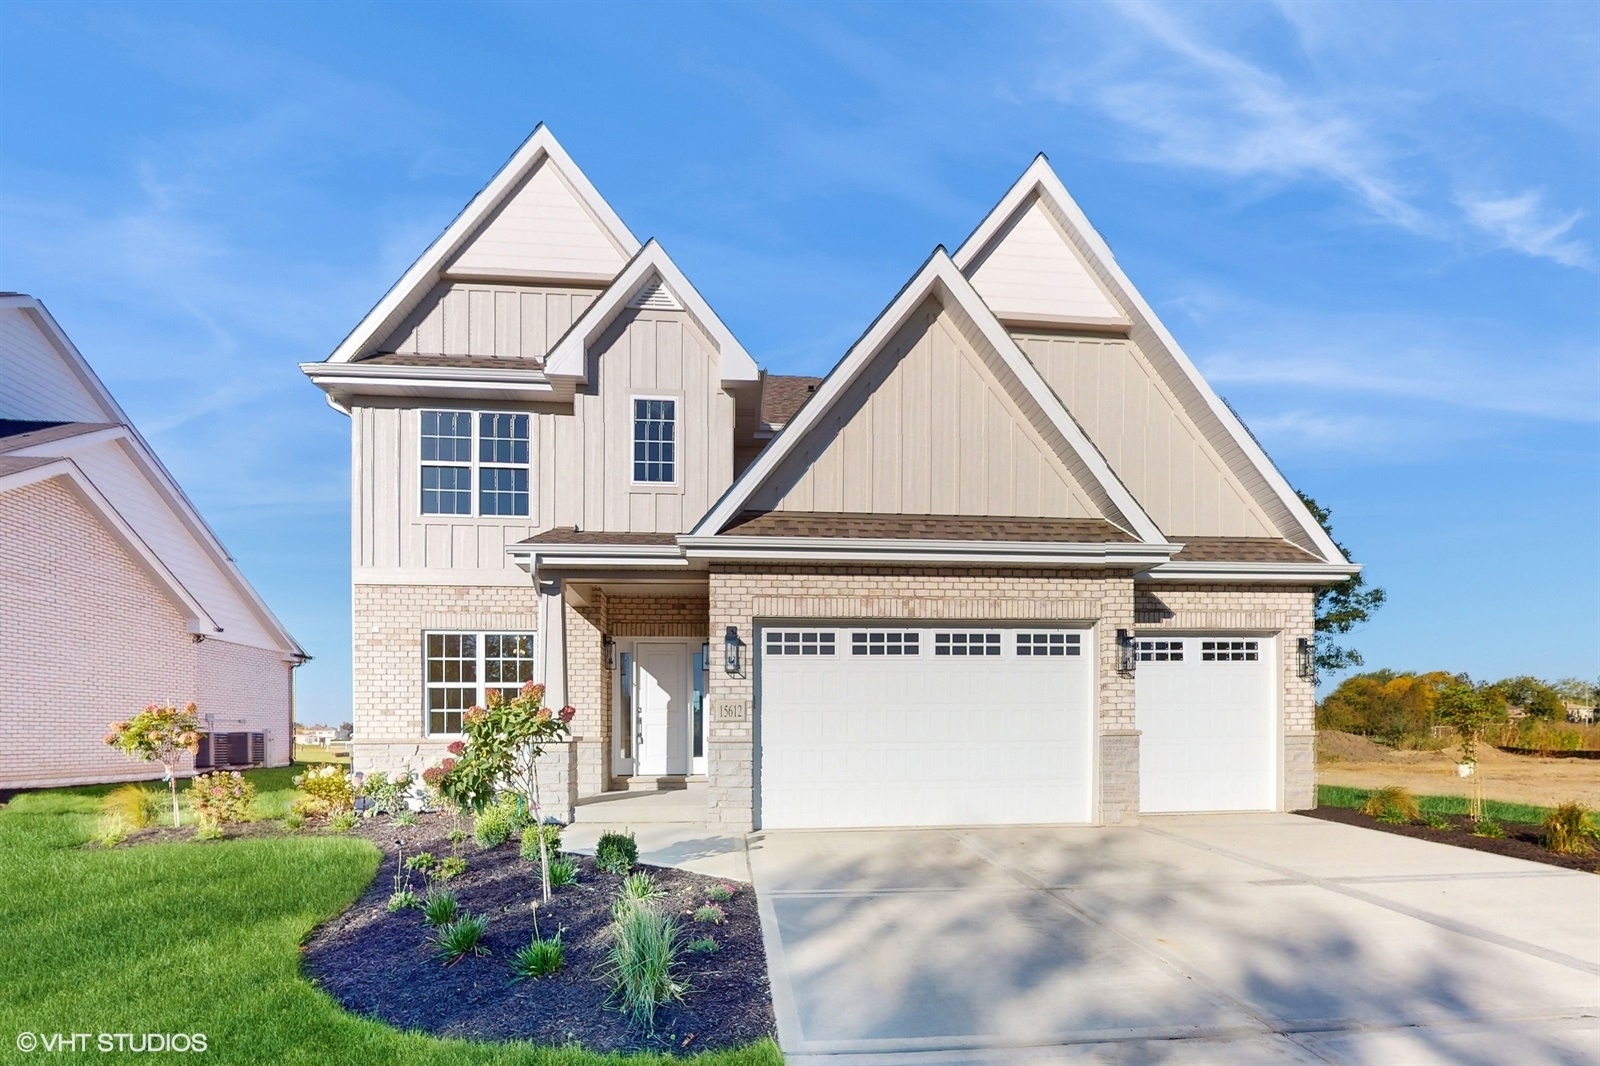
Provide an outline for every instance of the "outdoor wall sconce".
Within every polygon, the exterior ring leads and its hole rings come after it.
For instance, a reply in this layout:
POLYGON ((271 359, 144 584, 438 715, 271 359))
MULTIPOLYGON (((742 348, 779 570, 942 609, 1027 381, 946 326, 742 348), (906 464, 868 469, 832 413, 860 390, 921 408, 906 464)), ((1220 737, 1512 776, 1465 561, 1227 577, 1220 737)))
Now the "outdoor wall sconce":
POLYGON ((1304 680, 1313 680, 1315 676, 1314 643, 1312 639, 1301 637, 1297 641, 1297 647, 1296 652, 1298 677, 1304 680))
POLYGON ((1116 636, 1118 647, 1118 669, 1121 673, 1131 675, 1135 672, 1137 663, 1136 642, 1133 636, 1128 630, 1119 628, 1116 632, 1116 636))
POLYGON ((725 653, 725 668, 727 675, 740 676, 743 672, 743 652, 744 644, 739 638, 737 628, 733 626, 727 626, 724 641, 725 653))
POLYGON ((612 670, 614 666, 615 640, 608 635, 602 635, 601 645, 602 649, 601 664, 603 669, 612 670))

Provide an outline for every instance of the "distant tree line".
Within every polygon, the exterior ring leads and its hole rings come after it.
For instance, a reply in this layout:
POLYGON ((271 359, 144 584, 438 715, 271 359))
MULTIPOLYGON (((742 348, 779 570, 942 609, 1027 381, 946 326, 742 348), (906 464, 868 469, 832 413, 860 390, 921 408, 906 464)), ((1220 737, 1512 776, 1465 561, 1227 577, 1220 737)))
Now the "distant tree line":
POLYGON ((1593 706, 1600 691, 1600 684, 1572 678, 1549 682, 1530 676, 1517 676, 1489 683, 1474 683, 1468 675, 1437 671, 1422 673, 1379 670, 1349 676, 1318 705, 1318 727, 1365 735, 1396 745, 1405 739, 1430 735, 1435 726, 1453 724, 1446 720, 1448 709, 1458 701, 1464 689, 1471 690, 1490 723, 1508 723, 1513 708, 1522 711, 1521 718, 1530 724, 1565 722, 1568 703, 1593 706))

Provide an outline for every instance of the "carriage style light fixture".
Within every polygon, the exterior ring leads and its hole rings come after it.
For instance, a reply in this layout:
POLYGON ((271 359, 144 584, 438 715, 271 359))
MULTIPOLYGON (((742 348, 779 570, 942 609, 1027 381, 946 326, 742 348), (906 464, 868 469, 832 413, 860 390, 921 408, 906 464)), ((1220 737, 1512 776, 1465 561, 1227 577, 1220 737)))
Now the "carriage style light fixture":
POLYGON ((1118 672, 1131 675, 1135 672, 1137 663, 1136 642, 1129 630, 1119 628, 1115 631, 1118 647, 1118 672))
POLYGON ((725 669, 727 674, 740 677, 743 673, 743 653, 744 643, 740 640, 736 626, 727 626, 724 641, 725 655, 725 669))
POLYGON ((602 651, 601 662, 602 668, 609 670, 614 668, 615 641, 611 636, 603 634, 601 642, 602 651))
POLYGON ((1298 677, 1304 680, 1313 680, 1315 675, 1314 642, 1311 638, 1299 637, 1297 641, 1297 671, 1298 677))

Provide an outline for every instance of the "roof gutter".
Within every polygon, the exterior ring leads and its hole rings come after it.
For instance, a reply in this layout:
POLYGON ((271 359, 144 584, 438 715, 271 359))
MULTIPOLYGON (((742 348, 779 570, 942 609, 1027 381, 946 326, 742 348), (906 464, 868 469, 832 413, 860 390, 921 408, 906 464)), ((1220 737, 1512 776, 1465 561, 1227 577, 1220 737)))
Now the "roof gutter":
POLYGON ((1213 562, 1198 561, 1184 562, 1174 561, 1165 563, 1139 575, 1141 581, 1227 582, 1240 581, 1323 585, 1339 583, 1361 571, 1359 564, 1303 563, 1213 562))
POLYGON ((1129 566, 1142 570, 1167 562, 1181 547, 1173 544, 1043 542, 744 536, 682 536, 677 539, 687 558, 724 561, 960 563, 964 564, 1129 566))

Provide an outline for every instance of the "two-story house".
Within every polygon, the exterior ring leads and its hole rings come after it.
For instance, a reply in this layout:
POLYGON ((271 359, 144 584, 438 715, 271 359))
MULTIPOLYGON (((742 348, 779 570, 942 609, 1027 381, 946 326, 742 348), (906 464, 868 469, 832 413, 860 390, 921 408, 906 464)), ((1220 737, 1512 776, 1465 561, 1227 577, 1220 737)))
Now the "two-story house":
POLYGON ((542 126, 326 361, 302 368, 352 424, 356 764, 362 769, 422 768, 442 758, 468 707, 531 678, 545 682, 551 705, 575 705, 574 740, 546 757, 553 805, 644 782, 704 777, 708 821, 735 828, 1127 822, 1143 811, 1296 809, 1314 805, 1312 640, 1314 588, 1354 572, 1230 409, 1214 394, 1126 276, 1041 155, 953 255, 938 247, 823 380, 766 375, 657 242, 641 244, 542 126))

